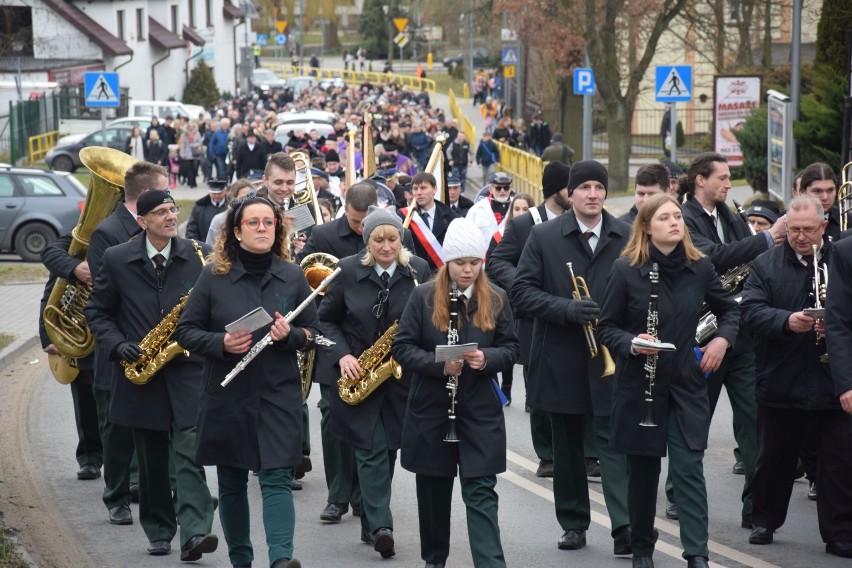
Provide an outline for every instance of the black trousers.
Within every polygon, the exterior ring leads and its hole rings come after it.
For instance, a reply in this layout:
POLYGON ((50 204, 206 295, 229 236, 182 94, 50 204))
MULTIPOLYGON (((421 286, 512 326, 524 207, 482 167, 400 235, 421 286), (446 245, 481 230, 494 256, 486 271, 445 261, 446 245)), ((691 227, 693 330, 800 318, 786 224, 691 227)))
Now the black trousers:
POLYGON ((817 504, 820 533, 824 542, 852 541, 852 440, 852 417, 839 409, 815 411, 769 407, 758 403, 757 418, 758 454, 752 489, 754 507, 753 514, 753 525, 774 529, 781 527, 785 521, 792 490, 799 451, 806 434, 808 421, 814 419, 818 430, 820 446, 817 475, 819 480, 817 504))
POLYGON ((76 458, 80 467, 89 464, 99 467, 103 466, 103 451, 98 420, 97 405, 93 390, 92 380, 93 370, 80 370, 77 380, 70 384, 71 393, 74 406, 75 420, 78 436, 78 442, 76 450, 76 458))

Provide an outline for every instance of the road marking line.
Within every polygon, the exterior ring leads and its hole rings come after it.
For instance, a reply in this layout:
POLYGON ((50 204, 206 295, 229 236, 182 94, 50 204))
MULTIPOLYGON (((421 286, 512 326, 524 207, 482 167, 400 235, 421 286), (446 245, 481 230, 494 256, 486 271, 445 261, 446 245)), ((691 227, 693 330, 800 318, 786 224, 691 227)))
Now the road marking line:
MULTIPOLYGON (((775 565, 709 539, 708 546, 712 552, 734 561, 740 564, 754 568, 780 568, 775 565)), ((554 499, 553 491, 508 470, 499 476, 512 483, 552 503, 554 499)), ((507 459, 522 468, 534 473, 538 467, 537 463, 507 449, 507 459)), ((657 516, 655 520, 655 528, 680 539, 679 525, 657 516)), ((655 549, 675 558, 681 559, 683 550, 677 547, 658 540, 655 549)), ((591 515, 591 520, 600 525, 611 529, 609 517, 592 510, 591 515)), ((602 493, 589 488, 589 499, 605 507, 605 501, 602 493)), ((721 564, 710 562, 710 566, 721 568, 721 564)))

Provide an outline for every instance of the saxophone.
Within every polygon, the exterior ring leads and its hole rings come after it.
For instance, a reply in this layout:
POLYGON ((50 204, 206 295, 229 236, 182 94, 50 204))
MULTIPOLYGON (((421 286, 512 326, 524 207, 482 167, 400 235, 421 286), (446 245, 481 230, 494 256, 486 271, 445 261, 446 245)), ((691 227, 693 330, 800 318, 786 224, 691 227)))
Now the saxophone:
POLYGON ((358 364, 364 370, 362 378, 352 380, 342 377, 338 379, 338 390, 340 398, 349 405, 359 405, 382 384, 392 377, 399 380, 402 376, 402 368, 399 364, 390 354, 391 349, 398 326, 397 320, 383 334, 376 342, 362 353, 358 359, 358 364))
MULTIPOLYGON (((191 354, 172 339, 181 315, 191 292, 190 289, 172 309, 141 341, 142 356, 135 362, 120 361, 124 371, 125 377, 133 383, 139 385, 144 385, 169 362, 180 354, 187 357, 191 354)), ((193 240, 193 247, 200 260, 203 268, 206 263, 200 245, 193 240)))

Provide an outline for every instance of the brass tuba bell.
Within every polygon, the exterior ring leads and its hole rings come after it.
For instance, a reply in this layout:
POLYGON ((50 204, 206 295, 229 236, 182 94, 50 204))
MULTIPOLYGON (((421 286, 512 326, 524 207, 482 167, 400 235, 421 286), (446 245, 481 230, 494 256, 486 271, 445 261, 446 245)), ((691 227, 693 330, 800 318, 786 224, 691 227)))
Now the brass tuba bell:
MULTIPOLYGON (((300 266, 312 290, 316 290, 321 282, 334 271, 339 260, 331 254, 317 252, 308 255, 301 261, 300 266)), ((324 295, 326 291, 322 291, 319 295, 324 295)))

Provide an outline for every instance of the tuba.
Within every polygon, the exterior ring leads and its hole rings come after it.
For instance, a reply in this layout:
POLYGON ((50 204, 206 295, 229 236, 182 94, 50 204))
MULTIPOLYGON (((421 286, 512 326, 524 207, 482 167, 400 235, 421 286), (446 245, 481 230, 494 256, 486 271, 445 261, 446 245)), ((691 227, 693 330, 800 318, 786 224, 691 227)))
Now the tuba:
MULTIPOLYGON (((72 231, 72 241, 67 253, 74 258, 84 259, 92 232, 104 220, 109 216, 121 198, 125 173, 137 160, 120 151, 104 147, 88 147, 80 151, 81 161, 92 173, 89 189, 77 224, 72 231)), ((58 278, 50 295, 43 314, 44 323, 48 337, 64 358, 75 358, 87 356, 94 349, 94 341, 83 311, 91 291, 89 286, 78 282, 72 283, 62 278, 58 278)))
MULTIPOLYGON (((187 357, 191 354, 182 348, 177 342, 172 339, 182 313, 191 291, 183 295, 178 302, 171 310, 141 341, 142 356, 136 362, 121 361, 124 371, 125 377, 133 383, 139 385, 144 385, 171 360, 182 354, 187 357)), ((200 260, 203 267, 206 263, 200 246, 196 241, 192 241, 196 253, 200 260)))
POLYGON ((338 379, 338 390, 340 398, 346 403, 353 406, 360 404, 382 384, 390 378, 401 379, 402 375, 402 367, 390 354, 391 349, 398 326, 398 320, 388 328, 378 340, 358 357, 358 364, 364 371, 363 377, 355 380, 350 380, 343 377, 338 379))
MULTIPOLYGON (((601 344, 599 348, 595 335, 595 330, 596 322, 587 322, 584 326, 584 333, 591 358, 595 358, 600 354, 604 365, 604 369, 602 373, 602 378, 614 375, 615 371, 615 364, 607 348, 601 344)), ((590 296, 587 283, 583 277, 577 277, 574 275, 572 263, 568 261, 567 266, 568 266, 574 288, 573 299, 590 298, 590 296)))

